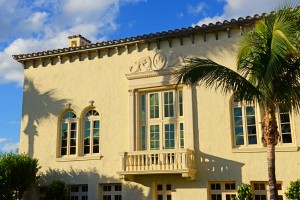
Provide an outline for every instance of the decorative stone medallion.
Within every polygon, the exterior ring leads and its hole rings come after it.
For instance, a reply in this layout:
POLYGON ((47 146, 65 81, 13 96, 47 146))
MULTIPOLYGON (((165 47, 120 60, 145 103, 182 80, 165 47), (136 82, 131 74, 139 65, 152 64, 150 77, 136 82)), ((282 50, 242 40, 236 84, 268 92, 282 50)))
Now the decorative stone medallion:
POLYGON ((167 59, 165 54, 161 52, 157 53, 156 53, 153 58, 153 62, 154 68, 153 70, 159 70, 164 68, 167 62, 167 59))

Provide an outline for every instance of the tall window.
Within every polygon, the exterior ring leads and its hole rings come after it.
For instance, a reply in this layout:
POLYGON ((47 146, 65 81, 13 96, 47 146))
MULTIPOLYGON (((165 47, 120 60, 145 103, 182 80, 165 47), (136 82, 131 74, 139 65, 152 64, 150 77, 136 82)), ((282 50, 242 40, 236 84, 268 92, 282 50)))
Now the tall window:
POLYGON ((167 91, 162 91, 144 92, 140 93, 139 104, 139 122, 140 142, 139 146, 140 150, 156 150, 167 149, 184 148, 184 135, 183 112, 183 95, 182 90, 165 90, 167 91))
POLYGON ((277 120, 278 124, 278 127, 281 138, 281 144, 289 144, 293 142, 292 136, 291 121, 290 113, 286 111, 282 110, 280 110, 278 115, 279 115, 277 120))
POLYGON ((233 113, 234 133, 234 142, 235 146, 241 146, 256 145, 257 143, 257 126, 256 119, 255 106, 251 104, 247 104, 239 101, 235 99, 233 102, 233 113))
POLYGON ((61 135, 60 133, 61 141, 60 154, 61 156, 68 155, 74 155, 76 154, 77 138, 77 121, 75 112, 69 111, 62 116, 61 123, 61 135))
POLYGON ((99 153, 100 131, 100 125, 99 114, 96 110, 92 109, 92 110, 87 111, 84 116, 84 123, 83 121, 84 127, 83 148, 84 154, 92 154, 99 153))

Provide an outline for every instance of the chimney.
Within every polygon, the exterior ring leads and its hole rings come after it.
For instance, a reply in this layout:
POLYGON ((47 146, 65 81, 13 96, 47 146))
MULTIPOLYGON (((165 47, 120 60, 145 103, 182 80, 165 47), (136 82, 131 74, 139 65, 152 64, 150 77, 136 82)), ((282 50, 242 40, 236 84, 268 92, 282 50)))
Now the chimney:
POLYGON ((68 39, 68 47, 76 47, 83 46, 87 45, 91 43, 91 41, 80 35, 72 35, 74 36, 69 36, 68 39))

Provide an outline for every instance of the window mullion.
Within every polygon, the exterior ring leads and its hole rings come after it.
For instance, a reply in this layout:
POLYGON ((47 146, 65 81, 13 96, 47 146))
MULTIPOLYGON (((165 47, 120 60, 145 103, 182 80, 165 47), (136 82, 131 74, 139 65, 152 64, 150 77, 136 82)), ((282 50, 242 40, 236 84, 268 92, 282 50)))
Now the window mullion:
POLYGON ((244 145, 247 146, 248 146, 248 133, 247 118, 246 107, 243 103, 242 108, 242 115, 243 127, 244 141, 244 145))
POLYGON ((67 136, 67 155, 70 155, 70 142, 71 128, 71 123, 68 119, 67 125, 68 123, 67 136))

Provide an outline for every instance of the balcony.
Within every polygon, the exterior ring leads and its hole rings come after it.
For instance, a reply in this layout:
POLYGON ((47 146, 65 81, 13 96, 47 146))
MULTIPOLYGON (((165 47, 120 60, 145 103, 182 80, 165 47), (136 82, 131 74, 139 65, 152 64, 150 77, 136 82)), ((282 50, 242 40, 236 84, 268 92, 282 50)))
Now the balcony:
POLYGON ((194 150, 186 149, 177 149, 179 150, 172 149, 167 150, 159 150, 145 151, 125 152, 121 154, 121 169, 118 173, 122 178, 131 180, 135 175, 158 174, 181 174, 183 178, 190 180, 195 180, 196 173, 195 164, 195 154, 194 150))

